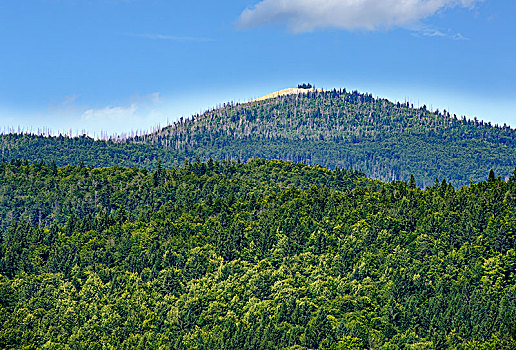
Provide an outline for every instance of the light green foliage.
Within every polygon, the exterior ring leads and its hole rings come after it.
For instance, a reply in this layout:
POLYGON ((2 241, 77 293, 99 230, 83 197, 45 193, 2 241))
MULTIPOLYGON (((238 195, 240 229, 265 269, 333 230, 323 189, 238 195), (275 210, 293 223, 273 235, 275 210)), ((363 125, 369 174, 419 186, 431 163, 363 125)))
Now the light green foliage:
POLYGON ((370 349, 513 349, 516 343, 516 256, 515 251, 516 209, 507 198, 516 196, 516 183, 496 179, 456 189, 444 180, 424 190, 402 181, 383 183, 365 178, 359 172, 327 169, 288 162, 256 159, 246 163, 218 161, 188 163, 179 168, 148 170, 120 167, 93 169, 82 166, 51 167, 44 164, 2 164, 0 209, 4 215, 0 245, 0 349, 44 348, 51 349, 370 349))

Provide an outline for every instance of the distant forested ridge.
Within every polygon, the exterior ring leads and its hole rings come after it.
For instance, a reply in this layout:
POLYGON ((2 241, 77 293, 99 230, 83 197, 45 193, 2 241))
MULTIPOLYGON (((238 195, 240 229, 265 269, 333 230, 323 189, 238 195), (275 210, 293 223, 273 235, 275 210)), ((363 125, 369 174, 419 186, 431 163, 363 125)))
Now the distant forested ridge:
POLYGON ((349 171, 344 169, 330 170, 318 166, 312 167, 298 163, 273 160, 251 159, 245 164, 233 161, 186 162, 180 167, 165 170, 159 161, 154 166, 155 170, 151 172, 144 168, 113 167, 109 168, 90 168, 85 165, 58 167, 54 163, 48 164, 41 162, 31 164, 27 161, 14 160, 9 163, 0 162, 0 228, 4 229, 13 221, 26 221, 33 225, 41 225, 45 226, 55 223, 63 224, 72 216, 84 218, 102 212, 109 213, 123 208, 135 215, 141 215, 146 211, 155 209, 164 203, 176 199, 176 196, 185 197, 191 196, 198 191, 199 199, 211 201, 218 191, 242 195, 256 191, 277 192, 282 188, 292 186, 302 189, 307 189, 314 185, 341 190, 364 186, 379 182, 367 178, 361 171, 349 171), (176 178, 182 179, 181 186, 176 182, 176 178), (220 186, 231 187, 222 190, 220 186), (229 176, 233 181, 227 182, 229 176), (165 183, 167 191, 162 188, 165 183))
POLYGON ((26 159, 32 162, 43 161, 55 161, 58 166, 83 163, 92 167, 113 166, 137 166, 152 169, 159 157, 166 168, 196 158, 205 161, 209 159, 225 160, 238 159, 245 161, 252 157, 288 160, 332 168, 360 169, 370 176, 384 181, 408 179, 413 173, 419 186, 430 186, 435 180, 445 178, 456 186, 481 181, 491 168, 504 179, 509 177, 516 163, 516 131, 507 125, 501 126, 451 115, 446 111, 429 111, 426 106, 417 107, 407 103, 395 103, 367 94, 342 90, 312 91, 242 104, 230 103, 188 119, 182 119, 172 125, 148 135, 104 141, 96 141, 87 137, 48 137, 12 134, 0 136, 0 149, 5 160, 26 159))
POLYGON ((121 167, 93 169, 83 164, 57 167, 55 163, 2 162, 0 168, 0 349, 298 349, 515 349, 516 343, 516 169, 506 182, 491 170, 484 181, 457 189, 444 179, 421 190, 413 180, 386 183, 366 178, 363 173, 275 160, 253 159, 246 163, 230 161, 185 162, 182 166, 165 169, 159 161, 150 169, 121 167))

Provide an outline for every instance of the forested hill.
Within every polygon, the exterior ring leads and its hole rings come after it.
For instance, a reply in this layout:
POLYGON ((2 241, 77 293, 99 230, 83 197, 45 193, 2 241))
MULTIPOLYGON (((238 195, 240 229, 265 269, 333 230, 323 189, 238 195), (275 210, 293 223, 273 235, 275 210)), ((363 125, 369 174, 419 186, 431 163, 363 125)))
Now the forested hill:
POLYGON ((273 158, 320 165, 330 168, 340 167, 361 169, 369 176, 387 181, 395 179, 408 180, 411 173, 415 175, 417 183, 424 186, 432 184, 436 178, 445 178, 455 185, 461 185, 482 180, 491 168, 504 179, 509 176, 516 163, 516 131, 508 126, 495 126, 481 121, 451 116, 445 111, 430 111, 424 106, 418 108, 406 103, 395 103, 366 94, 334 90, 330 91, 312 91, 242 104, 230 103, 188 119, 183 119, 153 134, 121 140, 97 141, 84 137, 70 139, 65 137, 48 138, 26 135, 4 135, 1 139, 2 156, 8 161, 13 158, 54 161, 59 165, 83 163, 94 167, 115 165, 153 167, 160 157, 165 167, 182 163, 186 159, 240 159, 244 161, 251 157, 273 158))
POLYGON ((83 218, 95 215, 100 212, 108 213, 122 209, 138 216, 155 209, 166 202, 188 198, 192 202, 205 201, 207 205, 215 203, 216 207, 227 205, 233 200, 235 195, 254 196, 259 192, 278 193, 281 189, 295 187, 306 191, 312 186, 321 186, 335 190, 349 190, 373 185, 380 182, 368 178, 361 172, 341 169, 329 170, 319 166, 311 167, 299 163, 259 159, 252 159, 245 163, 230 161, 186 162, 180 167, 164 169, 159 162, 153 173, 146 169, 118 167, 92 169, 83 165, 58 168, 55 164, 36 163, 30 164, 26 161, 14 161, 10 163, 0 163, 0 229, 5 229, 13 220, 18 221, 22 220, 34 225, 64 224, 70 217, 83 218))
POLYGON ((382 182, 364 178, 361 173, 312 167, 290 162, 255 159, 245 164, 236 162, 194 162, 177 168, 153 170, 117 167, 93 169, 83 166, 56 167, 52 164, 2 163, 0 170, 0 202, 5 225, 0 232, 0 349, 87 349, 308 350, 425 349, 488 350, 516 348, 516 171, 506 183, 491 172, 486 181, 456 189, 445 180, 421 190, 412 182, 382 182))

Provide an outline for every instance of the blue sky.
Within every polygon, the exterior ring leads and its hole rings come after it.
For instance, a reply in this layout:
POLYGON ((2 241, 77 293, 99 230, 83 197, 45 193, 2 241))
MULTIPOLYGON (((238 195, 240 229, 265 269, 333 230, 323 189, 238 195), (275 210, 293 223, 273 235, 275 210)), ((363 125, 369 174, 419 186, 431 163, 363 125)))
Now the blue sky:
POLYGON ((454 113, 516 127, 516 48, 515 1, 503 0, 274 0, 252 1, 90 0, 3 0, 0 4, 0 131, 19 126, 26 130, 48 128, 57 131, 86 131, 91 135, 98 135, 101 130, 121 133, 165 124, 229 101, 243 101, 304 82, 309 82, 323 88, 346 88, 396 100, 405 100, 454 113))

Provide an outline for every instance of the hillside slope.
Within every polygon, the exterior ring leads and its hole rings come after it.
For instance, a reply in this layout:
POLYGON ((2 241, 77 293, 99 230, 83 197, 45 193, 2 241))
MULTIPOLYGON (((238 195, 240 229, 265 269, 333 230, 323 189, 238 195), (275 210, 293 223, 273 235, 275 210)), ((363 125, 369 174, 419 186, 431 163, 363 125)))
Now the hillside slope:
POLYGON ((236 162, 197 162, 177 168, 148 170, 120 167, 92 169, 82 166, 57 167, 43 164, 1 164, 0 173, 2 216, 10 216, 8 225, 0 230, 0 349, 108 349, 290 350, 442 349, 459 350, 516 348, 516 172, 507 182, 494 178, 456 190, 445 181, 423 190, 405 182, 382 183, 364 178, 359 173, 257 159, 245 164, 236 162))
POLYGON ((340 167, 361 169, 369 176, 386 181, 398 179, 408 180, 411 172, 419 185, 427 186, 433 184, 436 178, 450 180, 455 186, 483 180, 491 168, 504 179, 508 177, 516 164, 516 131, 507 126, 499 127, 480 121, 450 116, 448 112, 430 111, 424 106, 417 108, 409 104, 393 103, 385 99, 374 98, 368 94, 333 90, 324 92, 318 91, 284 95, 264 100, 241 104, 230 103, 188 119, 183 119, 155 133, 130 139, 107 141, 96 141, 86 138, 48 138, 26 135, 5 135, 0 137, 0 146, 4 159, 23 158, 35 161, 42 159, 48 161, 55 160, 57 165, 76 164, 79 160, 92 167, 114 165, 154 167, 159 157, 167 167, 198 158, 202 160, 213 159, 237 159, 246 160, 252 157, 273 158, 320 165, 330 168, 340 167))

